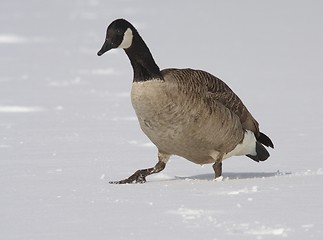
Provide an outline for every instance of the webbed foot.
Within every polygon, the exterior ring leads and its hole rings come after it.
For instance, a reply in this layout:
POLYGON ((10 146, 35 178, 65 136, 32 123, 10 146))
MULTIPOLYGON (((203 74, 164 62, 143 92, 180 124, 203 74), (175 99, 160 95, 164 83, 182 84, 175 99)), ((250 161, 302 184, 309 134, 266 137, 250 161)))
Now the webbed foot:
POLYGON ((160 172, 161 171, 165 168, 166 164, 165 162, 160 161, 152 168, 138 170, 132 175, 128 178, 123 180, 117 181, 112 181, 108 183, 115 184, 126 184, 141 183, 145 183, 146 181, 146 177, 151 174, 160 172))
POLYGON ((111 181, 108 183, 113 184, 128 184, 141 183, 145 183, 146 181, 146 177, 143 173, 142 171, 144 170, 139 170, 137 171, 132 175, 128 178, 123 180, 117 181, 111 181))

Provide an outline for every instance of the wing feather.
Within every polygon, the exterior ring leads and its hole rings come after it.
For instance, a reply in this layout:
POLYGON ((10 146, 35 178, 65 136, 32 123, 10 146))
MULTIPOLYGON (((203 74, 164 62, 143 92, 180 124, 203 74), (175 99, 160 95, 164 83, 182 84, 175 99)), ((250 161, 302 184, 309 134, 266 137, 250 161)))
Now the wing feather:
POLYGON ((176 79, 180 82, 179 86, 180 90, 185 92, 193 97, 197 95, 207 102, 209 107, 212 108, 213 105, 212 102, 216 102, 220 103, 228 109, 229 109, 231 113, 237 115, 244 130, 252 130, 255 133, 256 137, 260 135, 259 128, 259 123, 255 120, 241 100, 231 89, 231 88, 220 79, 216 77, 211 74, 201 70, 185 69, 166 69, 162 71, 162 74, 171 74, 175 76, 169 79, 176 79))

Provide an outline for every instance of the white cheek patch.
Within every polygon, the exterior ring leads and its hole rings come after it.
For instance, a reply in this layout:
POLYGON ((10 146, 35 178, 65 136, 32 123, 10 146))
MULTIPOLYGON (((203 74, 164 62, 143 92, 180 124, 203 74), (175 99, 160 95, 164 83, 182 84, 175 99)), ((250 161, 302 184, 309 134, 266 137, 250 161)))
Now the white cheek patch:
POLYGON ((122 42, 121 43, 118 47, 119 48, 123 48, 125 49, 130 47, 132 43, 133 36, 132 31, 129 27, 125 32, 123 38, 122 42))

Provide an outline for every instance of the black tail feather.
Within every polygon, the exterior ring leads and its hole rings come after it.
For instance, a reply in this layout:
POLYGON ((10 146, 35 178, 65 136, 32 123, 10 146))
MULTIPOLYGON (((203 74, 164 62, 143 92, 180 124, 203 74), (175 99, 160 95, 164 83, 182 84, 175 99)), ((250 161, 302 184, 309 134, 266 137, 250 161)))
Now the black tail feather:
POLYGON ((250 155, 245 155, 248 157, 257 162, 261 161, 265 161, 270 155, 268 151, 266 149, 261 143, 257 142, 256 143, 256 151, 257 155, 256 156, 250 155))
POLYGON ((262 144, 268 147, 274 148, 274 145, 270 138, 266 135, 264 133, 260 132, 260 134, 257 138, 256 136, 257 141, 258 141, 262 144))

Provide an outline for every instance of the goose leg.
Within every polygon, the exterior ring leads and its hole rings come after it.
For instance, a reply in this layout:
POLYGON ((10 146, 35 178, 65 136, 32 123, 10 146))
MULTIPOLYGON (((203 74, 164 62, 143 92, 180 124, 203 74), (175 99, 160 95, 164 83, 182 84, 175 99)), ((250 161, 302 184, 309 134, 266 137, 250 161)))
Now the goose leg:
POLYGON ((224 154, 225 153, 218 153, 216 150, 214 154, 211 154, 211 156, 215 161, 214 165, 213 163, 213 167, 215 174, 215 179, 217 180, 221 180, 222 178, 221 179, 222 173, 222 162, 224 154))
POLYGON ((146 177, 149 175, 160 172, 161 171, 165 168, 167 162, 170 156, 171 155, 160 153, 162 152, 158 152, 158 157, 159 161, 158 162, 155 166, 151 168, 138 170, 132 175, 128 178, 120 181, 113 181, 109 183, 116 184, 121 184, 140 183, 145 183, 146 181, 146 177))
POLYGON ((222 162, 220 161, 218 161, 213 164, 213 168, 215 173, 215 179, 216 179, 222 176, 222 162))

